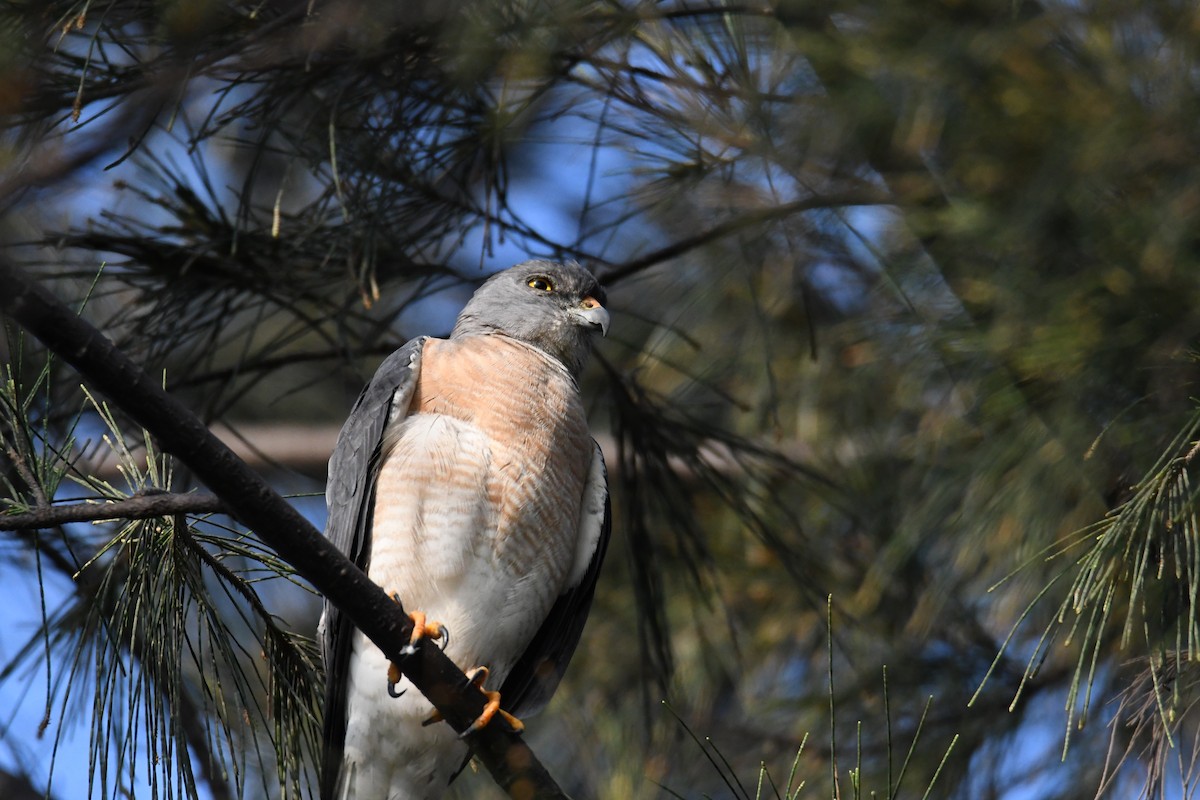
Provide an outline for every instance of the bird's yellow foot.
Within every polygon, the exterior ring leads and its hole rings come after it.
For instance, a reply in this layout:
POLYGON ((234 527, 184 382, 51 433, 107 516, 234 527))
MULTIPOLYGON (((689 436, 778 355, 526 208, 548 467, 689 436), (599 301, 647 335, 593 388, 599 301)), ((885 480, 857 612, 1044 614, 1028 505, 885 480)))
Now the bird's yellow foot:
MULTIPOLYGON (((402 654, 409 655, 415 653, 417 643, 423 638, 429 638, 434 640, 443 639, 443 646, 448 645, 449 634, 448 629, 440 623, 435 621, 427 621, 426 613, 419 611, 413 611, 408 615, 414 623, 409 645, 402 649, 402 654)), ((393 599, 397 599, 395 594, 393 599)))
MULTIPOLYGON (((415 653, 416 645, 422 638, 429 638, 435 640, 442 639, 444 644, 448 643, 449 632, 446 627, 437 622, 428 621, 425 613, 420 611, 413 611, 408 615, 413 622, 413 628, 409 643, 401 651, 402 655, 410 655, 415 653)), ((388 694, 395 699, 403 695, 403 690, 397 691, 395 687, 401 677, 401 667, 394 662, 390 662, 388 670, 388 694)), ((392 597, 398 604, 400 601, 398 595, 393 592, 392 597)))
MULTIPOLYGON (((487 702, 481 714, 466 730, 459 734, 459 738, 464 738, 470 734, 488 725, 497 714, 506 722, 514 733, 521 733, 525 727, 522 721, 500 707, 501 694, 496 691, 490 691, 484 688, 484 683, 489 675, 489 669, 483 665, 468 671, 468 683, 476 686, 487 698, 487 702)), ((421 724, 426 726, 444 720, 443 716, 437 710, 421 724)))

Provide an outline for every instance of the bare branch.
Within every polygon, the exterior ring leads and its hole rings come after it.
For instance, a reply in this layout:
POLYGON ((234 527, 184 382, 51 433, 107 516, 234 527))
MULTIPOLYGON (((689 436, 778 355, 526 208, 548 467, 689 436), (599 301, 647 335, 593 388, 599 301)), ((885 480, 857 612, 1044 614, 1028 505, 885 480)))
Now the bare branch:
POLYGON ((225 505, 216 495, 193 493, 165 493, 140 494, 122 500, 102 502, 90 502, 42 507, 30 512, 0 516, 0 531, 24 530, 52 528, 68 523, 142 519, 183 514, 195 515, 217 513, 229 513, 225 505))

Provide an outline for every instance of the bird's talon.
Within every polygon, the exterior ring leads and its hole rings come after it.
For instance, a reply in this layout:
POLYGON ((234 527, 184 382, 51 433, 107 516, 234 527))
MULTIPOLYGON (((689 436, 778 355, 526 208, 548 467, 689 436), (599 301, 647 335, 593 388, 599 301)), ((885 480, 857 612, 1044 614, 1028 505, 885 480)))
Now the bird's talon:
MULTIPOLYGON (((448 629, 437 622, 429 622, 424 612, 414 611, 408 615, 413 623, 413 628, 409 643, 400 648, 400 657, 407 657, 416 653, 416 646, 422 638, 443 639, 443 650, 449 637, 448 629)), ((391 661, 388 668, 388 695, 393 698, 402 697, 406 690, 397 690, 396 686, 401 681, 402 671, 400 665, 391 661)), ((400 604, 399 594, 393 592, 390 596, 396 603, 400 604)))
POLYGON ((502 709, 498 709, 498 712, 509 726, 513 733, 519 734, 523 732, 525 728, 524 724, 521 720, 510 713, 502 709))
POLYGON ((444 720, 443 715, 435 709, 432 714, 421 723, 422 727, 426 727, 435 724, 444 720))
POLYGON ((398 665, 393 662, 389 664, 387 673, 388 681, 388 695, 393 698, 398 698, 402 696, 406 690, 396 690, 396 686, 401 679, 401 671, 398 665))
MULTIPOLYGON (((437 621, 428 621, 425 613, 421 611, 414 611, 408 614, 413 624, 409 642, 400 649, 401 657, 407 657, 415 654, 418 643, 425 638, 436 640, 442 640, 442 650, 448 645, 449 637, 449 630, 437 621)), ((393 592, 389 595, 397 604, 402 606, 398 593, 393 592)))
POLYGON ((518 718, 500 708, 501 694, 496 691, 489 691, 484 688, 484 683, 490 673, 489 669, 484 665, 467 672, 467 682, 476 686, 486 696, 488 701, 478 718, 465 730, 459 734, 460 740, 488 725, 497 714, 505 721, 514 733, 521 733, 525 726, 518 718))
MULTIPOLYGON (((448 630, 437 621, 428 621, 425 613, 421 611, 412 611, 409 616, 413 623, 413 628, 409 644, 404 651, 407 656, 415 652, 415 647, 421 639, 426 638, 435 640, 442 639, 448 642, 448 630)), ((394 594, 392 599, 399 599, 394 594)))

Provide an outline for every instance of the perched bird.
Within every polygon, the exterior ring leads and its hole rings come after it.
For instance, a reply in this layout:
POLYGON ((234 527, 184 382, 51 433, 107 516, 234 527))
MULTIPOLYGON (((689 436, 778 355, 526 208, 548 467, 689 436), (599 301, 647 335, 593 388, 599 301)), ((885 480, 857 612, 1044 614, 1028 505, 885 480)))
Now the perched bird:
MULTIPOLYGON (((359 398, 341 432, 329 464, 327 536, 413 614, 415 635, 443 639, 445 654, 478 682, 500 687, 501 707, 515 715, 536 713, 549 701, 580 638, 609 536, 610 522, 606 470, 599 446, 591 439, 577 381, 589 354, 594 333, 606 334, 609 320, 604 293, 592 275, 578 265, 533 260, 494 275, 480 287, 462 311, 448 340, 420 336, 387 357, 359 398)), ((447 724, 421 725, 433 715, 433 707, 337 609, 326 602, 319 632, 327 672, 321 800, 407 800, 440 797, 468 755, 467 746, 447 724)))

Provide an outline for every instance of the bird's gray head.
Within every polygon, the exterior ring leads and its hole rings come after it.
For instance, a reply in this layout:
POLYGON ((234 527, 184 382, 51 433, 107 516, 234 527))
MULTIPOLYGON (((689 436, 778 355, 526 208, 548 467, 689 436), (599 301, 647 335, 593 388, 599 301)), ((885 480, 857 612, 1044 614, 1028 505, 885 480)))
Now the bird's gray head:
POLYGON ((533 345, 557 359, 575 376, 581 372, 591 348, 591 333, 606 334, 610 316, 604 306, 606 294, 591 273, 574 263, 563 264, 541 260, 530 260, 493 275, 479 288, 459 316, 451 336, 455 338, 479 334, 500 333, 533 345))

